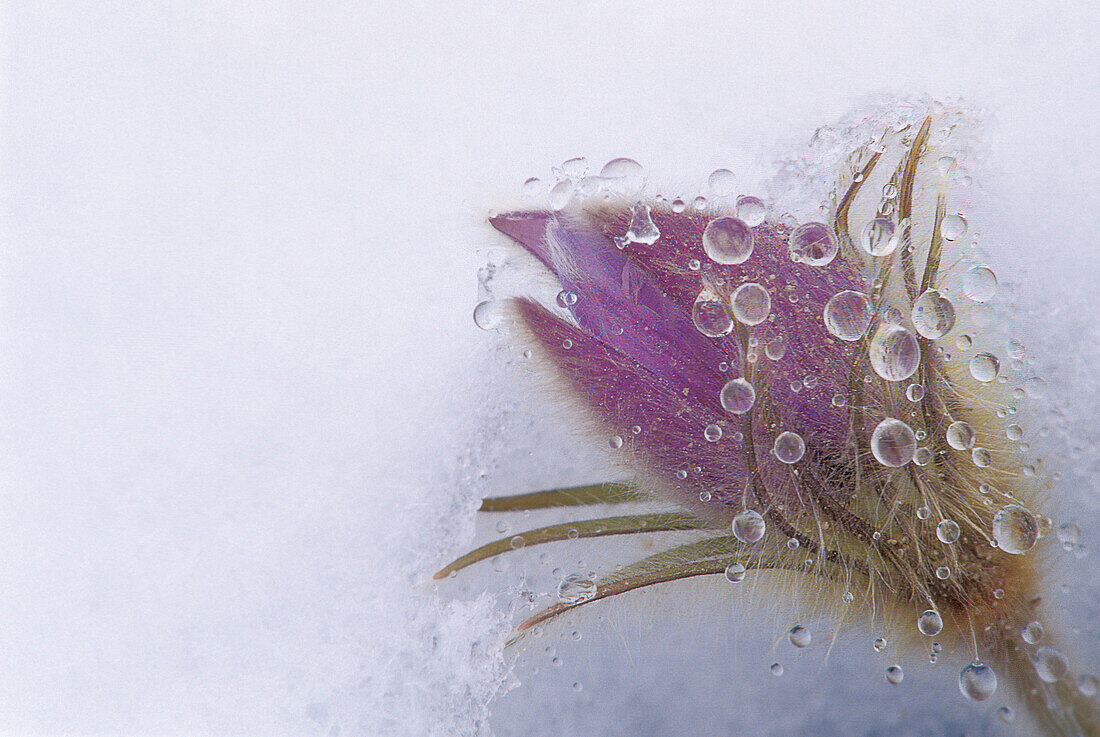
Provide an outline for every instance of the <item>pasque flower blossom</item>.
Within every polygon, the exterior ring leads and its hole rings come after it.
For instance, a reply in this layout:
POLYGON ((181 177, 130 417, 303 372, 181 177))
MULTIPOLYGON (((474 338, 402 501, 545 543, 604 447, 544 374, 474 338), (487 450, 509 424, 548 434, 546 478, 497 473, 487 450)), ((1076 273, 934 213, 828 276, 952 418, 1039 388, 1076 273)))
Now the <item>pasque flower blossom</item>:
MULTIPOLYGON (((926 649, 928 637, 973 653, 973 662, 957 676, 960 692, 970 700, 985 701, 1010 681, 1039 725, 1051 734, 1098 734, 1096 702, 1074 685, 1071 660, 1049 634, 1040 647, 1021 634, 1042 618, 1041 554, 1052 524, 1041 512, 1040 482, 995 410, 1015 403, 993 349, 950 356, 968 319, 968 307, 988 300, 989 281, 979 264, 964 273, 947 254, 969 226, 950 206, 954 170, 947 127, 930 115, 889 129, 851 153, 821 221, 797 222, 778 214, 762 219, 754 197, 733 208, 711 203, 689 208, 618 187, 614 175, 578 188, 579 194, 555 207, 493 215, 490 224, 536 257, 561 283, 556 307, 521 295, 509 303, 516 327, 532 336, 544 359, 637 467, 636 480, 484 500, 485 512, 665 499, 681 511, 588 519, 522 532, 524 546, 572 538, 690 529, 703 531, 702 538, 659 552, 601 580, 563 580, 559 602, 519 625, 520 632, 563 613, 634 589, 693 576, 783 575, 797 593, 791 604, 829 610, 841 625, 872 617, 891 622, 901 638, 926 649)), ((502 539, 479 548, 440 571, 437 578, 518 546, 502 539)))

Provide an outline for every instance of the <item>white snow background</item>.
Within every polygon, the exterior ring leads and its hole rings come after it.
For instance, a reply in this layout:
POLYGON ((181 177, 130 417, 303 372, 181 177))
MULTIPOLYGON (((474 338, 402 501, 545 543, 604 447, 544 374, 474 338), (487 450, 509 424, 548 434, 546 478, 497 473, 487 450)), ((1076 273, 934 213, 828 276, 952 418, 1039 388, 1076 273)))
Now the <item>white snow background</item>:
MULTIPOLYGON (((714 168, 732 168, 748 193, 773 176, 772 163, 877 92, 961 98, 988 112, 985 141, 994 163, 980 187, 998 221, 981 224, 986 254, 1006 283, 1030 357, 1049 382, 1052 457, 1063 473, 1061 519, 1078 519, 1088 544, 1098 536, 1100 345, 1095 308, 1100 277, 1099 11, 1093 3, 716 2, 708 4, 567 1, 525 4, 233 2, 9 3, 4 9, 2 232, 0 313, 0 734, 394 735, 764 735, 1023 734, 958 696, 952 668, 913 663, 900 687, 886 685, 866 632, 843 638, 827 661, 818 646, 771 678, 773 630, 719 612, 683 619, 695 600, 653 597, 573 639, 553 639, 562 667, 541 651, 518 662, 507 682, 521 686, 493 700, 512 658, 499 652, 516 595, 486 570, 440 587, 424 577, 473 539, 475 495, 591 478, 605 452, 546 423, 555 416, 509 364, 508 350, 472 324, 478 268, 504 240, 483 222, 487 210, 516 202, 521 183, 574 156, 637 158, 670 193, 699 191, 714 168)), ((1096 556, 1057 561, 1070 586, 1060 599, 1086 661, 1098 662, 1096 556)))

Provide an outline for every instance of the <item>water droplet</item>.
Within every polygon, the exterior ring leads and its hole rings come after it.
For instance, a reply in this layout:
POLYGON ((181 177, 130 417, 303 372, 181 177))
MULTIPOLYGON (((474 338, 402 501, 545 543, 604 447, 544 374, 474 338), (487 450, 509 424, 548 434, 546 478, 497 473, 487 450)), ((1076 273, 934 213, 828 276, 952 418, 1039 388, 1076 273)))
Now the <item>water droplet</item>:
POLYGON ((623 439, 618 435, 612 435, 609 440, 609 446, 613 449, 618 449, 622 447, 623 443, 623 439))
POLYGON ((917 508, 916 512, 916 516, 921 520, 925 520, 929 518, 931 511, 927 506, 922 506, 917 508))
POLYGON ((492 330, 500 326, 503 320, 503 311, 498 303, 491 300, 487 300, 479 303, 475 308, 473 315, 474 321, 477 326, 483 330, 492 330))
POLYGON ((744 565, 738 562, 733 562, 726 567, 725 572, 725 576, 728 581, 732 583, 737 583, 743 580, 746 575, 746 569, 744 565))
POLYGON ((774 455, 782 462, 786 464, 792 464, 797 462, 803 457, 805 450, 805 445, 803 440, 798 434, 789 431, 785 431, 776 437, 773 448, 774 455))
POLYGON ((1064 547, 1068 546, 1070 548, 1077 545, 1080 539, 1080 528, 1074 523, 1071 522, 1062 524, 1058 527, 1056 533, 1058 540, 1062 543, 1064 547))
POLYGON ((908 400, 912 402, 919 402, 923 399, 925 392, 924 386, 918 383, 914 383, 907 387, 906 394, 908 400))
POLYGON ((561 602, 571 604, 583 601, 592 597, 597 593, 597 584, 585 574, 573 573, 564 577, 558 586, 558 597, 561 602))
POLYGON ((947 580, 950 576, 950 570, 946 565, 942 565, 936 568, 935 573, 936 577, 941 580, 947 580))
POLYGON ((1044 635, 1044 627, 1039 621, 1031 621, 1022 628, 1021 635, 1022 639, 1027 643, 1033 645, 1039 643, 1042 639, 1044 635))
POLYGON ((600 171, 600 177, 606 180, 611 180, 607 184, 611 189, 628 196, 637 194, 645 185, 646 179, 644 168, 635 160, 628 158, 621 157, 610 160, 600 171))
POLYGON ((886 648, 887 644, 887 640, 884 638, 876 638, 873 642, 873 648, 875 652, 882 652, 886 648))
POLYGON ((710 259, 721 264, 741 264, 751 256, 754 246, 754 237, 752 231, 744 221, 736 217, 724 216, 712 220, 704 230, 703 239, 704 250, 710 259))
POLYGON ((1010 504, 999 510, 993 518, 992 532, 999 548, 1011 554, 1023 554, 1029 551, 1035 544, 1039 536, 1038 522, 1032 513, 1025 507, 1015 504, 1010 504))
POLYGON ((737 216, 749 226, 754 227, 763 223, 766 215, 766 207, 762 200, 754 196, 744 195, 737 199, 736 212, 737 216))
POLYGON ((704 438, 709 442, 716 442, 722 438, 722 428, 716 424, 709 424, 704 430, 704 438))
POLYGON ((789 538, 786 543, 788 549, 792 550, 796 550, 800 547, 800 543, 798 539, 794 538, 789 538))
POLYGON ((975 701, 984 701, 994 694, 997 688, 997 677, 992 668, 980 662, 974 662, 964 668, 961 672, 958 679, 958 685, 961 693, 968 698, 975 701))
POLYGON ((960 535, 960 526, 954 520, 948 519, 944 519, 937 525, 936 532, 937 539, 942 543, 948 544, 952 544, 956 542, 960 535))
POLYGON ((693 201, 693 206, 695 210, 700 211, 704 210, 706 207, 707 201, 705 197, 701 196, 697 196, 693 201))
POLYGON ((943 156, 937 162, 937 168, 941 177, 945 178, 951 176, 954 172, 957 165, 957 161, 954 157, 948 156, 943 156))
POLYGON ((854 600, 854 595, 849 591, 845 591, 842 596, 842 601, 846 604, 851 604, 854 600))
POLYGON ((754 510, 743 510, 735 515, 732 521, 732 531, 734 536, 743 543, 750 544, 757 542, 764 537, 766 530, 766 524, 764 518, 754 510))
POLYGON ((756 325, 764 321, 770 313, 771 307, 771 301, 770 296, 765 288, 757 283, 750 282, 740 285, 733 293, 730 302, 734 317, 746 325, 756 325))
POLYGON ((510 539, 510 547, 514 550, 522 549, 525 545, 525 541, 524 537, 520 535, 517 535, 510 539))
POLYGON ((786 354, 786 341, 781 335, 770 341, 765 348, 765 354, 769 359, 774 361, 779 360, 786 354))
POLYGON ((563 291, 559 292, 556 298, 556 301, 559 307, 568 308, 576 303, 578 298, 576 294, 570 291, 563 291))
POLYGON ((565 208, 573 197, 575 189, 574 183, 568 179, 563 179, 555 184, 550 190, 548 194, 548 199, 551 206, 555 211, 559 211, 565 208))
POLYGON ((891 200, 896 198, 898 193, 898 187, 892 183, 886 183, 883 188, 883 198, 887 200, 891 200))
POLYGON ((976 355, 971 359, 969 366, 971 375, 977 380, 983 382, 989 382, 994 380, 999 373, 1000 366, 998 358, 992 354, 983 352, 976 355))
POLYGON ((1062 679, 1068 673, 1069 665, 1068 659, 1064 652, 1055 646, 1047 645, 1038 648, 1032 659, 1036 672, 1040 679, 1048 683, 1054 683, 1062 679))
POLYGON ((811 632, 806 628, 802 626, 793 626, 789 632, 788 639, 793 646, 800 649, 809 645, 812 640, 811 632))
POLYGON ((632 217, 625 237, 630 241, 647 245, 651 245, 657 241, 660 236, 659 230, 652 220, 650 206, 639 202, 632 206, 632 217))
POLYGON ((869 350, 870 362, 876 374, 888 381, 900 381, 911 377, 919 368, 921 353, 917 339, 908 329, 899 325, 882 324, 876 332, 870 343, 869 350))
POLYGON ((938 290, 930 289, 921 294, 913 303, 911 314, 914 326, 919 334, 925 338, 934 339, 941 338, 953 329, 956 321, 955 309, 951 301, 941 294, 938 290))
POLYGON ((870 323, 872 316, 872 308, 866 296, 859 292, 846 290, 838 293, 831 297, 825 306, 823 314, 826 327, 829 332, 836 337, 850 342, 859 340, 865 332, 870 323))
POLYGON ((975 434, 970 424, 964 421, 955 421, 949 426, 946 433, 946 440, 951 447, 958 450, 966 450, 972 448, 975 442, 975 434))
POLYGON ((999 719, 1005 724, 1013 724, 1015 717, 1015 712, 1010 706, 1000 706, 996 712, 999 719))
POLYGON ((731 195, 736 189, 736 179, 734 174, 728 169, 718 169, 711 173, 708 178, 708 188, 711 194, 718 197, 723 197, 731 195))
POLYGON ((888 256, 896 250, 899 240, 899 235, 893 222, 883 218, 877 218, 867 223, 861 230, 858 242, 863 251, 875 257, 888 256))
POLYGON ((871 440, 871 449, 874 456, 882 465, 890 467, 899 467, 905 465, 913 458, 916 448, 916 440, 912 429, 903 421, 891 418, 887 418, 878 424, 873 432, 871 440))
POLYGON ((981 447, 976 447, 971 452, 972 461, 974 465, 983 468, 988 467, 992 461, 992 456, 989 450, 981 447))
POLYGON ((837 241, 830 227, 823 223, 817 222, 811 222, 802 225, 793 231, 790 236, 788 245, 790 257, 794 261, 808 264, 814 266, 823 266, 829 264, 836 256, 838 249, 837 241))
POLYGON ((895 664, 887 667, 885 670, 885 679, 890 683, 894 685, 900 684, 904 678, 904 674, 900 665, 895 664))
POLYGON ((709 290, 704 290, 698 297, 692 307, 692 320, 699 332, 709 337, 719 337, 727 335, 733 330, 733 320, 724 304, 715 293, 709 290))
POLYGON ((525 198, 532 199, 538 198, 545 190, 542 181, 536 177, 530 177, 524 183, 522 189, 522 193, 525 198))
POLYGON ((782 664, 776 662, 771 665, 769 669, 771 674, 776 677, 781 677, 784 672, 784 668, 782 664))
POLYGON ((919 466, 925 466, 932 461, 933 455, 931 450, 926 447, 918 447, 914 453, 913 462, 919 466))
POLYGON ((921 613, 917 620, 917 625, 918 629, 923 635, 930 636, 934 636, 940 633, 943 628, 943 621, 941 615, 932 608, 921 613))
POLYGON ((1100 689, 1100 680, 1095 676, 1088 674, 1081 674, 1077 680, 1077 686, 1078 690, 1082 695, 1089 696, 1095 695, 1100 689))
POLYGON ((949 215, 944 218, 941 223, 940 230, 942 237, 948 241, 954 241, 966 234, 968 225, 966 220, 960 215, 949 215))
POLYGON ((1006 438, 1013 441, 1020 441, 1023 437, 1023 430, 1021 426, 1017 424, 1011 424, 1006 427, 1006 438))
POLYGON ((695 271, 699 270, 701 266, 701 262, 697 259, 692 258, 688 262, 688 266, 689 270, 695 271))
POLYGON ((567 350, 571 349, 573 346, 573 341, 570 339, 565 339, 562 343, 562 347, 567 350))
POLYGON ((963 280, 963 290, 965 295, 973 301, 982 303, 987 302, 996 294, 997 286, 997 278, 994 272, 986 266, 979 265, 972 267, 965 272, 963 280))
POLYGON ((755 401, 756 395, 755 390, 751 384, 743 378, 737 378, 726 383, 720 393, 720 402, 725 410, 733 414, 740 415, 750 410, 755 401))

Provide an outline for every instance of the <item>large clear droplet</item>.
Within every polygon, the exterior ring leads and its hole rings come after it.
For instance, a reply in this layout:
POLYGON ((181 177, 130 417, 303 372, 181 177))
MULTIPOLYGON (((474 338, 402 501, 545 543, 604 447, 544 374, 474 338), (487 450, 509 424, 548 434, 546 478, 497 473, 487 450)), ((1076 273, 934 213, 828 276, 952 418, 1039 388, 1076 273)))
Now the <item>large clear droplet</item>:
POLYGON ((861 230, 858 241, 861 248, 870 255, 878 257, 887 256, 896 250, 899 240, 899 235, 896 231, 896 226, 890 219, 878 218, 867 223, 861 230))
POLYGON ((652 220, 650 206, 639 202, 632 206, 632 217, 626 235, 627 240, 632 242, 651 245, 657 241, 660 236, 660 231, 652 220))
POLYGON ((894 685, 900 684, 904 678, 904 673, 902 668, 900 665, 894 664, 895 665, 888 666, 885 671, 885 677, 888 682, 894 685))
POLYGON ((708 187, 711 194, 718 197, 723 197, 731 195, 736 189, 736 176, 728 169, 717 169, 708 176, 708 187))
POLYGON ((1062 650, 1054 646, 1046 645, 1038 648, 1032 660, 1037 674, 1042 681, 1049 683, 1054 683, 1065 677, 1069 669, 1068 658, 1062 650))
POLYGON ((573 182, 568 179, 563 179, 555 184, 550 190, 548 194, 548 199, 551 206, 556 212, 565 208, 573 197, 575 188, 573 182))
POLYGON ((630 158, 620 157, 610 161, 600 170, 600 177, 607 181, 607 186, 615 191, 628 196, 637 194, 645 185, 646 179, 644 168, 636 161, 630 158))
POLYGON ((941 616, 936 610, 930 609, 921 613, 917 620, 917 625, 918 629, 923 635, 930 636, 934 636, 940 633, 943 628, 943 621, 941 616))
POLYGON ((1023 554, 1029 551, 1035 544, 1039 537, 1039 527, 1035 516, 1026 508, 1020 505, 1010 504, 997 512, 993 519, 992 528, 993 536, 1000 549, 1012 554, 1023 554))
POLYGON ((859 340, 867 330, 872 317, 872 308, 868 299, 864 294, 850 290, 846 290, 833 295, 826 304, 823 314, 826 327, 831 334, 840 339, 851 342, 859 340))
POLYGON ((800 226, 791 233, 788 245, 790 257, 794 261, 808 264, 814 266, 823 266, 829 264, 835 257, 838 251, 837 242, 832 230, 828 225, 820 222, 810 222, 800 226))
POLYGON ((997 688, 997 676, 991 667, 979 662, 974 662, 963 669, 959 675, 958 682, 960 692, 969 699, 976 701, 984 701, 994 694, 997 688))
POLYGON ((975 434, 971 425, 964 421, 957 421, 948 426, 946 433, 946 440, 951 447, 958 450, 967 450, 973 447, 975 442, 975 434))
POLYGON ((956 542, 960 535, 960 526, 954 520, 948 519, 943 519, 937 526, 936 531, 937 539, 941 542, 947 544, 952 544, 956 542))
POLYGON ((756 325, 764 321, 770 313, 771 305, 770 296, 765 288, 759 284, 751 282, 740 285, 733 293, 730 299, 731 306, 734 316, 745 325, 756 325))
POLYGON ((721 337, 729 334, 733 329, 733 321, 726 307, 716 294, 708 290, 704 290, 698 297, 692 307, 692 321, 696 328, 703 334, 709 337, 721 337))
POLYGON ((873 432, 871 440, 871 449, 874 456, 883 466, 894 467, 899 467, 908 463, 913 459, 916 449, 916 439, 913 431, 908 424, 898 419, 888 418, 878 424, 873 432))
POLYGON ((751 229, 742 219, 726 216, 714 219, 707 226, 703 234, 703 244, 705 252, 711 260, 721 264, 739 264, 744 262, 751 256, 754 246, 754 237, 751 229))
POLYGON ((956 315, 953 303, 934 288, 926 291, 914 301, 911 312, 912 319, 917 332, 925 338, 936 339, 943 337, 954 327, 956 320, 956 315))
POLYGON ((906 394, 907 399, 912 402, 919 402, 923 399, 925 392, 924 386, 918 383, 914 383, 907 387, 906 394))
POLYGON ((1027 643, 1033 645, 1039 643, 1042 639, 1044 635, 1044 627, 1039 621, 1031 621, 1022 628, 1021 635, 1022 639, 1027 643))
POLYGON ((558 598, 562 603, 573 604, 592 598, 597 592, 597 584, 585 574, 573 573, 564 577, 558 587, 558 598))
POLYGON ((805 445, 803 440, 797 433, 786 431, 779 434, 776 438, 773 447, 773 452, 777 459, 786 464, 792 464, 797 462, 803 457, 805 450, 805 445))
POLYGON ((921 355, 919 344, 915 336, 905 327, 893 324, 884 324, 879 327, 871 341, 869 348, 870 363, 876 374, 888 381, 900 381, 910 377, 918 370, 921 355))
POLYGON ((941 234, 945 240, 954 241, 966 234, 968 225, 966 220, 960 215, 948 215, 942 220, 940 230, 941 234))
POLYGON ((755 543, 764 537, 766 530, 766 524, 764 518, 754 510, 743 510, 734 516, 732 523, 732 533, 740 541, 747 544, 755 543))
POLYGON ((720 402, 726 411, 739 415, 749 411, 755 402, 756 395, 754 387, 744 378, 737 378, 726 383, 720 393, 720 402))
POLYGON ((723 432, 721 427, 716 424, 708 424, 704 430, 704 438, 709 442, 716 442, 721 439, 723 432))
POLYGON ((969 364, 970 373, 977 380, 981 382, 989 382, 995 380, 999 372, 1000 365, 998 358, 990 353, 985 352, 974 355, 969 364))
POLYGON ((762 200, 754 196, 748 195, 743 195, 737 199, 736 212, 737 216, 749 226, 754 227, 763 223, 766 215, 766 207, 762 200))
POLYGON ((963 280, 963 291, 967 297, 976 302, 988 302, 996 294, 997 286, 997 278, 994 272, 986 266, 973 266, 965 272, 963 280))
POLYGON ((503 311, 498 303, 491 300, 487 300, 479 303, 475 308, 473 315, 474 321, 477 326, 483 330, 492 330, 498 327, 503 320, 503 311))
POLYGON ((788 638, 793 646, 800 649, 808 646, 812 640, 812 634, 808 629, 802 626, 795 626, 789 631, 788 638))
POLYGON ((746 567, 742 564, 738 562, 733 562, 726 567, 725 572, 726 579, 732 583, 737 583, 743 580, 746 575, 746 567))

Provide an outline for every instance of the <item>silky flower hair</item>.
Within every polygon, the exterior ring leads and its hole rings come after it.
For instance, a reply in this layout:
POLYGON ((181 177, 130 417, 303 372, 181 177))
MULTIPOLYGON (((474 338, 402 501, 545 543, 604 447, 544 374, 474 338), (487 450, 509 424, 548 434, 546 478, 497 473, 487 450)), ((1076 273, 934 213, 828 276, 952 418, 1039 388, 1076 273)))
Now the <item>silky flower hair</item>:
POLYGON ((494 215, 490 224, 534 256, 561 284, 555 305, 524 296, 479 305, 474 317, 482 327, 513 327, 518 339, 527 339, 633 466, 633 479, 484 500, 483 513, 563 507, 580 508, 656 499, 675 504, 677 512, 591 517, 535 529, 488 543, 441 569, 438 579, 487 558, 554 541, 693 529, 701 537, 656 553, 598 580, 577 573, 562 579, 556 603, 519 624, 516 637, 567 612, 644 587, 697 576, 779 576, 804 613, 828 614, 839 628, 863 623, 892 629, 910 648, 949 647, 971 653, 973 662, 957 675, 960 692, 980 702, 1009 686, 1036 722, 1048 735, 1100 735, 1093 676, 1078 674, 1052 632, 1043 633, 1042 555, 1054 530, 1043 513, 1045 485, 1018 447, 1022 430, 1010 421, 1022 392, 1005 383, 1000 366, 1011 356, 963 350, 974 342, 968 320, 994 293, 997 279, 985 265, 962 265, 958 246, 969 225, 950 203, 957 164, 951 153, 948 114, 940 112, 886 129, 851 153, 819 220, 799 221, 772 213, 755 197, 740 197, 735 207, 647 198, 639 187, 640 169, 630 160, 616 160, 598 176, 563 181, 551 193, 552 207, 494 215))

